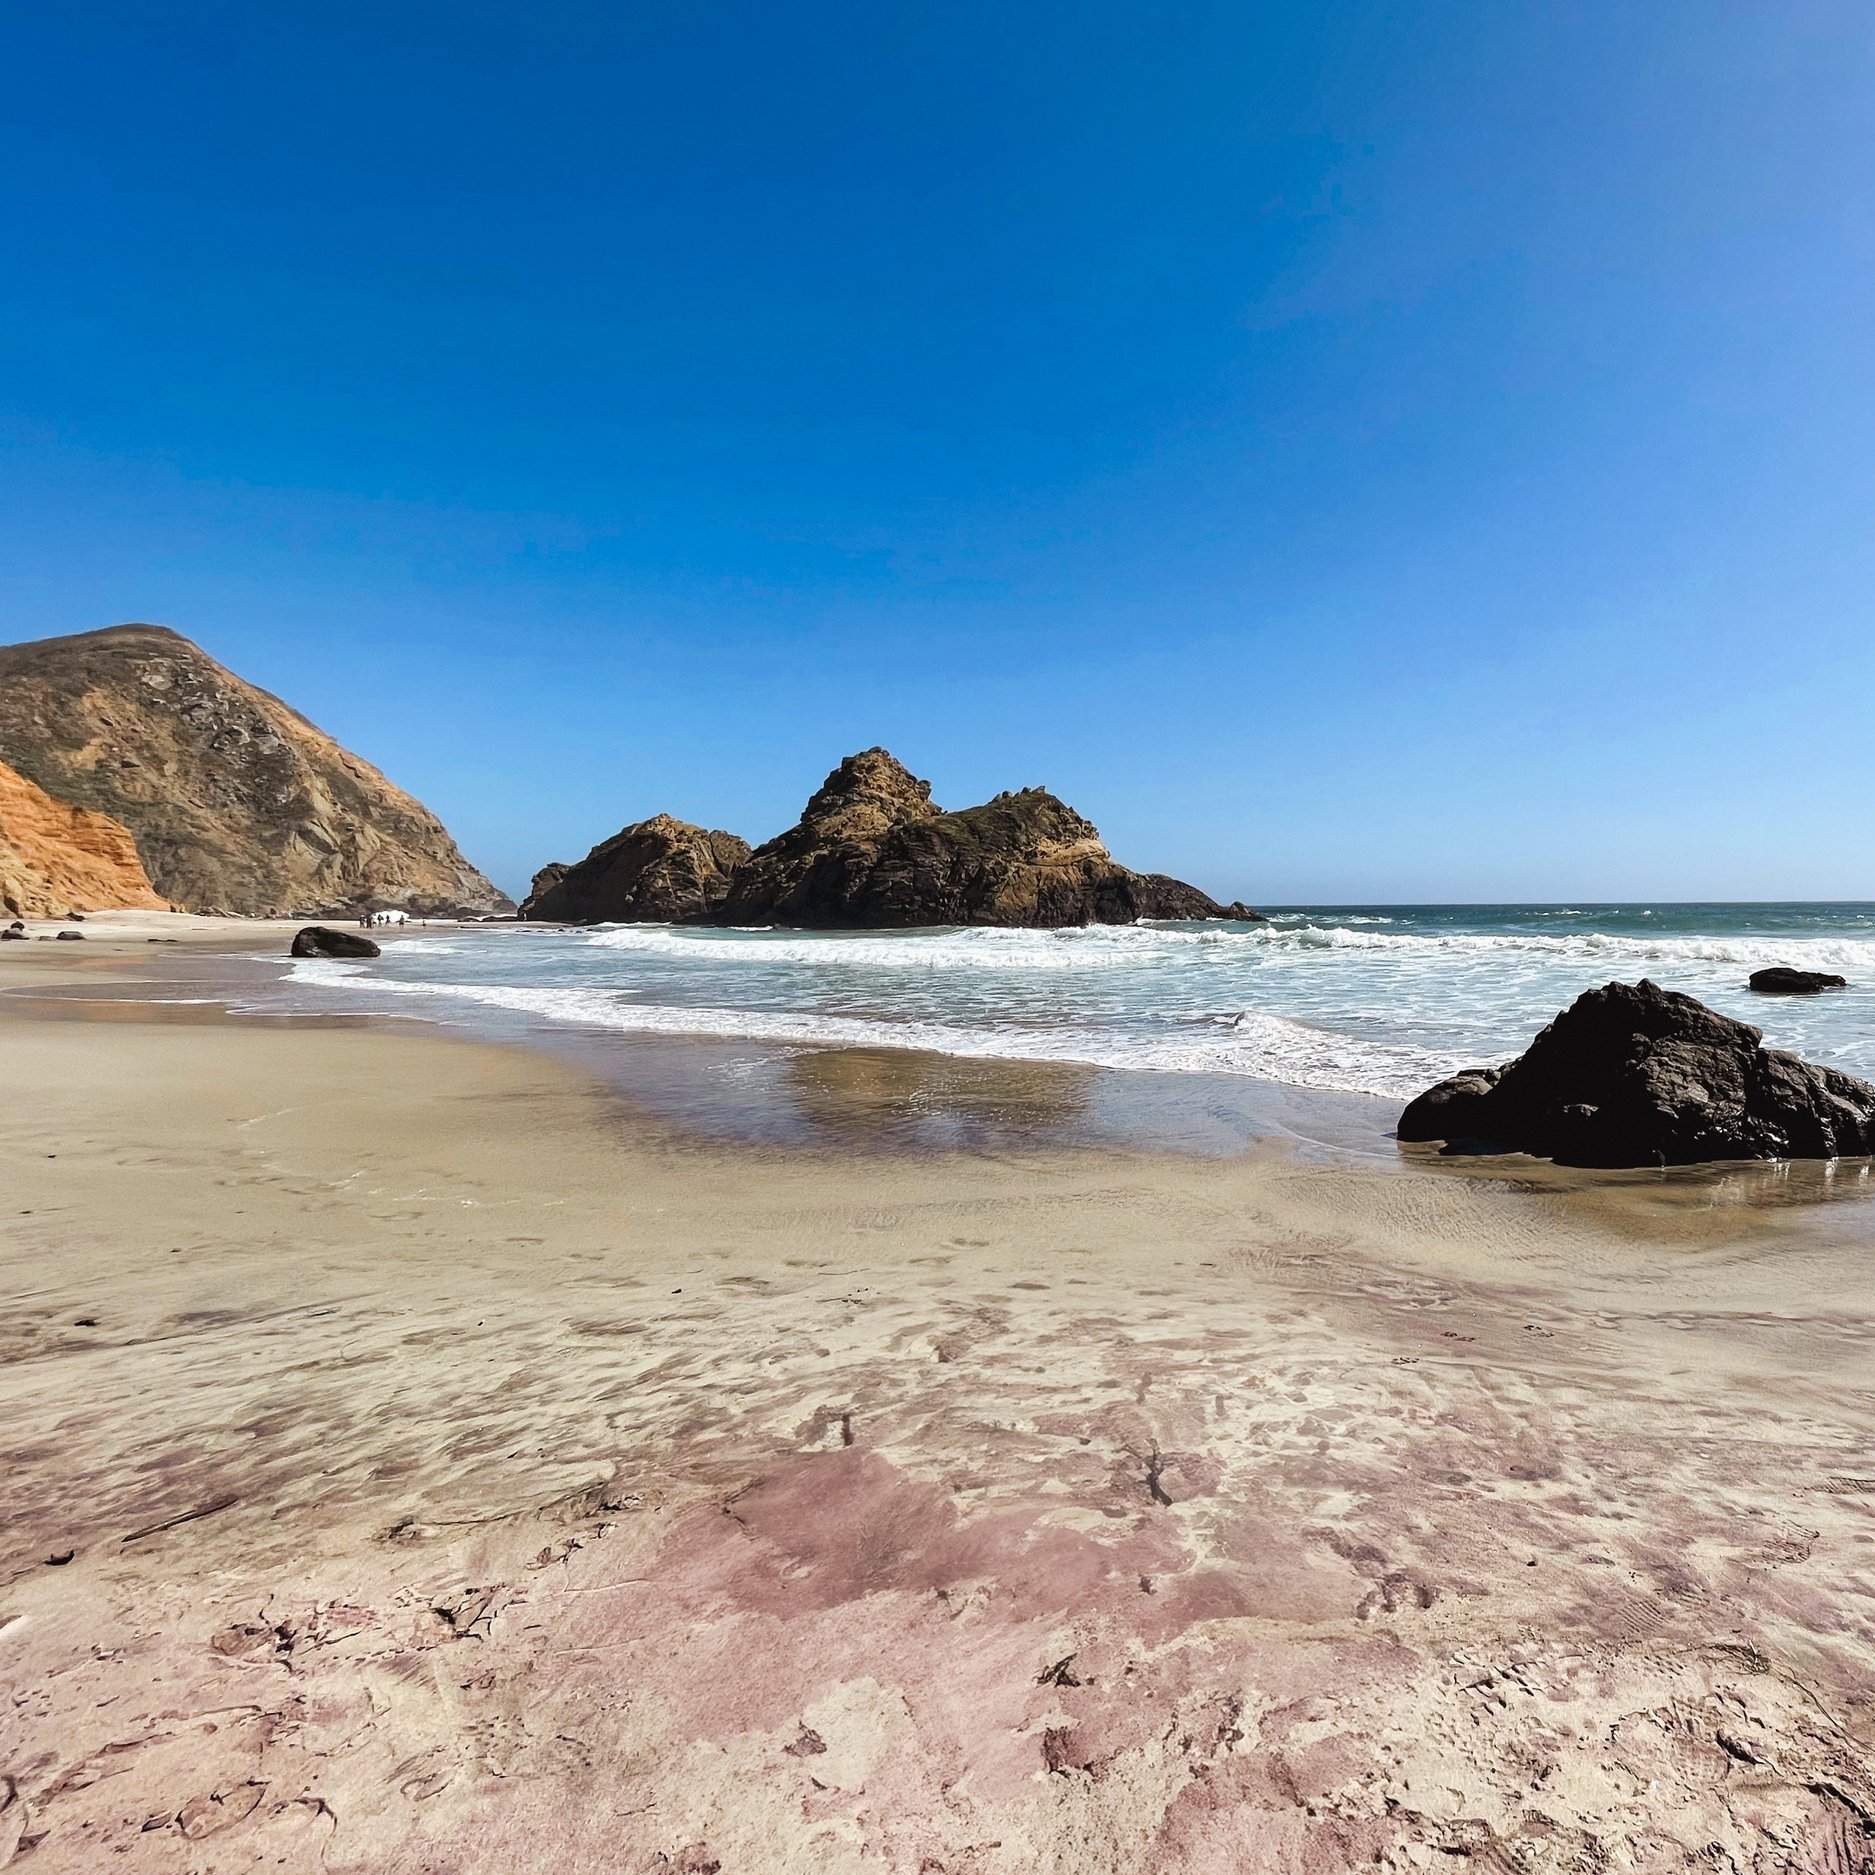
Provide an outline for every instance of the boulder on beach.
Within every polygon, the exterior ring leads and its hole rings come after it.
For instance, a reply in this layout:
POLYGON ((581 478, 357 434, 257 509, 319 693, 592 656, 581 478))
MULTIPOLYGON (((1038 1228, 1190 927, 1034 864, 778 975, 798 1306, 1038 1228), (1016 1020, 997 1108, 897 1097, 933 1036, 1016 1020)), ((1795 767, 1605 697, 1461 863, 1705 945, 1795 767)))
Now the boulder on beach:
POLYGON ((1761 1030, 1713 1011, 1695 999, 1644 980, 1637 984, 1612 983, 1582 995, 1539 1034, 1524 1054, 1503 1066, 1468 1070, 1424 1092, 1407 1107, 1397 1127, 1401 1142, 1444 1142, 1447 1152, 1523 1152, 1570 1166, 1607 1168, 1676 1165, 1731 1160, 1861 1156, 1875 1151, 1875 1086, 1761 1045, 1761 1030))
POLYGON ((353 932, 315 925, 306 927, 297 932, 290 945, 290 955, 295 958, 322 958, 355 959, 375 958, 381 955, 380 947, 370 939, 353 932))
POLYGON ((931 800, 931 788, 880 747, 845 758, 813 795, 797 825, 758 849, 737 869, 712 923, 834 929, 969 925, 1045 928, 1167 919, 1256 918, 1244 905, 1221 906, 1196 888, 1164 875, 1135 873, 1113 861, 1093 824, 1044 788, 1005 792, 976 807, 947 813, 931 800))
POLYGON ((537 873, 520 915, 527 920, 583 923, 610 922, 694 923, 708 918, 727 893, 734 869, 750 856, 749 844, 731 833, 703 828, 661 814, 622 829, 573 866, 554 862, 537 873))
POLYGON ((1752 991, 1769 994, 1815 994, 1826 990, 1848 988, 1847 980, 1839 975, 1785 966, 1773 966, 1753 972, 1748 981, 1748 986, 1752 991))

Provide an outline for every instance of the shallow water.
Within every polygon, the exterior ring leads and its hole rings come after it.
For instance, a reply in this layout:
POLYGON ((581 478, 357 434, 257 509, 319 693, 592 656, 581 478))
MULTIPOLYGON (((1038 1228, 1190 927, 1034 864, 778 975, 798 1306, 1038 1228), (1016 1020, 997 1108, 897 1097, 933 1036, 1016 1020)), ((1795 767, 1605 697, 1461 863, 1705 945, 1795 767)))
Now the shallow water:
POLYGON ((976 929, 842 934, 615 925, 581 930, 512 926, 422 932, 389 945, 375 964, 295 963, 284 993, 294 1009, 356 1010, 583 1033, 729 1038, 776 1056, 813 1045, 1191 1075, 1247 1077, 1299 1089, 1402 1099, 1460 1066, 1508 1058, 1578 993, 1609 980, 1649 977, 1762 1027, 1768 1043, 1862 1075, 1875 1075, 1875 904, 1293 908, 1273 913, 1269 924, 1156 924, 1040 932, 976 929), (1751 970, 1779 962, 1843 973, 1852 988, 1814 998, 1762 998, 1744 987, 1751 970))

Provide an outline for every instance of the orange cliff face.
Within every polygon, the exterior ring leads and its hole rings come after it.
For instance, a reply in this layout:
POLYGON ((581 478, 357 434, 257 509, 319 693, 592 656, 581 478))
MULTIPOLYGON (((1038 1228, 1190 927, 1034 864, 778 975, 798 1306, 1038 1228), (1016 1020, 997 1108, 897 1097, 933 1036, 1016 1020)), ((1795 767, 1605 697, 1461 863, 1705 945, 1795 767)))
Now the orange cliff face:
POLYGON ((72 911, 132 908, 167 910, 169 904, 153 888, 129 829, 105 814, 59 802, 14 770, 0 763, 0 902, 9 916, 62 916, 72 911))

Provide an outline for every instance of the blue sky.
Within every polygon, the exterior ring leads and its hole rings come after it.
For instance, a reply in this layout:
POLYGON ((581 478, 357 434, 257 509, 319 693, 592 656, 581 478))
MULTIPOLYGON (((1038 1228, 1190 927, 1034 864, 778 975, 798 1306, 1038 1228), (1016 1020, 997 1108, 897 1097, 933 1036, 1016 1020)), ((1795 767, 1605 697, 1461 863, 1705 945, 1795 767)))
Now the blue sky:
POLYGON ((884 741, 955 805, 1035 781, 1095 817, 1120 857, 1258 901, 1873 896, 1871 685, 1875 680, 1875 17, 1865 4, 1478 0, 1385 4, 416 5, 95 4, 0 13, 0 638, 28 638, 139 617, 171 624, 302 709, 424 798, 505 885, 657 809, 766 838, 843 752, 884 741))

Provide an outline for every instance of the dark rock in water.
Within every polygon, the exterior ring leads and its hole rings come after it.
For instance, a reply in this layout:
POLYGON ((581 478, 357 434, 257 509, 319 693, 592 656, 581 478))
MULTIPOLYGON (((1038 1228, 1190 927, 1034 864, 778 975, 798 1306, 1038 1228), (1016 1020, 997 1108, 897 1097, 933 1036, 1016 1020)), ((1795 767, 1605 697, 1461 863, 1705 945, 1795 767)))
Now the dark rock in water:
POLYGON ((623 829, 574 866, 551 864, 535 876, 534 887, 520 914, 526 919, 573 922, 699 922, 708 918, 729 891, 733 870, 749 858, 749 844, 731 833, 704 829, 662 814, 623 829))
POLYGON ((1875 1151, 1875 1086, 1760 1045, 1762 1032, 1644 979, 1637 985, 1615 983, 1587 992, 1543 1029, 1523 1055, 1499 1068, 1471 1069, 1423 1093, 1406 1108, 1397 1131, 1402 1142, 1445 1141, 1447 1149, 1522 1152, 1583 1168, 1670 1165, 1724 1160, 1858 1156, 1875 1151))
POLYGON ((0 940, 28 940, 29 934, 20 926, 16 924, 0 930, 0 940))
POLYGON ((85 934, 80 932, 68 930, 62 930, 56 933, 56 938, 61 941, 85 941, 85 934))
POLYGON ((1843 976, 1782 966, 1773 966, 1754 972, 1748 980, 1748 987, 1755 992, 1774 994, 1815 994, 1826 990, 1848 988, 1847 981, 1843 976))
POLYGON ((1055 927, 1152 919, 1219 919, 1226 909, 1192 886, 1160 875, 1134 873, 1113 861, 1093 825, 1049 792, 1036 788, 1002 794, 980 806, 947 813, 932 802, 930 788, 884 750, 875 748, 845 759, 811 798, 798 825, 756 850, 736 871, 711 923, 837 929, 961 925, 1055 927))
POLYGON ((1234 901, 1223 907, 1219 915, 1225 920, 1241 922, 1268 923, 1266 916, 1240 901, 1234 901))
POLYGON ((321 926, 308 926, 297 932, 290 946, 290 956, 297 958, 337 958, 344 959, 375 958, 381 955, 380 947, 370 939, 355 933, 321 926))

